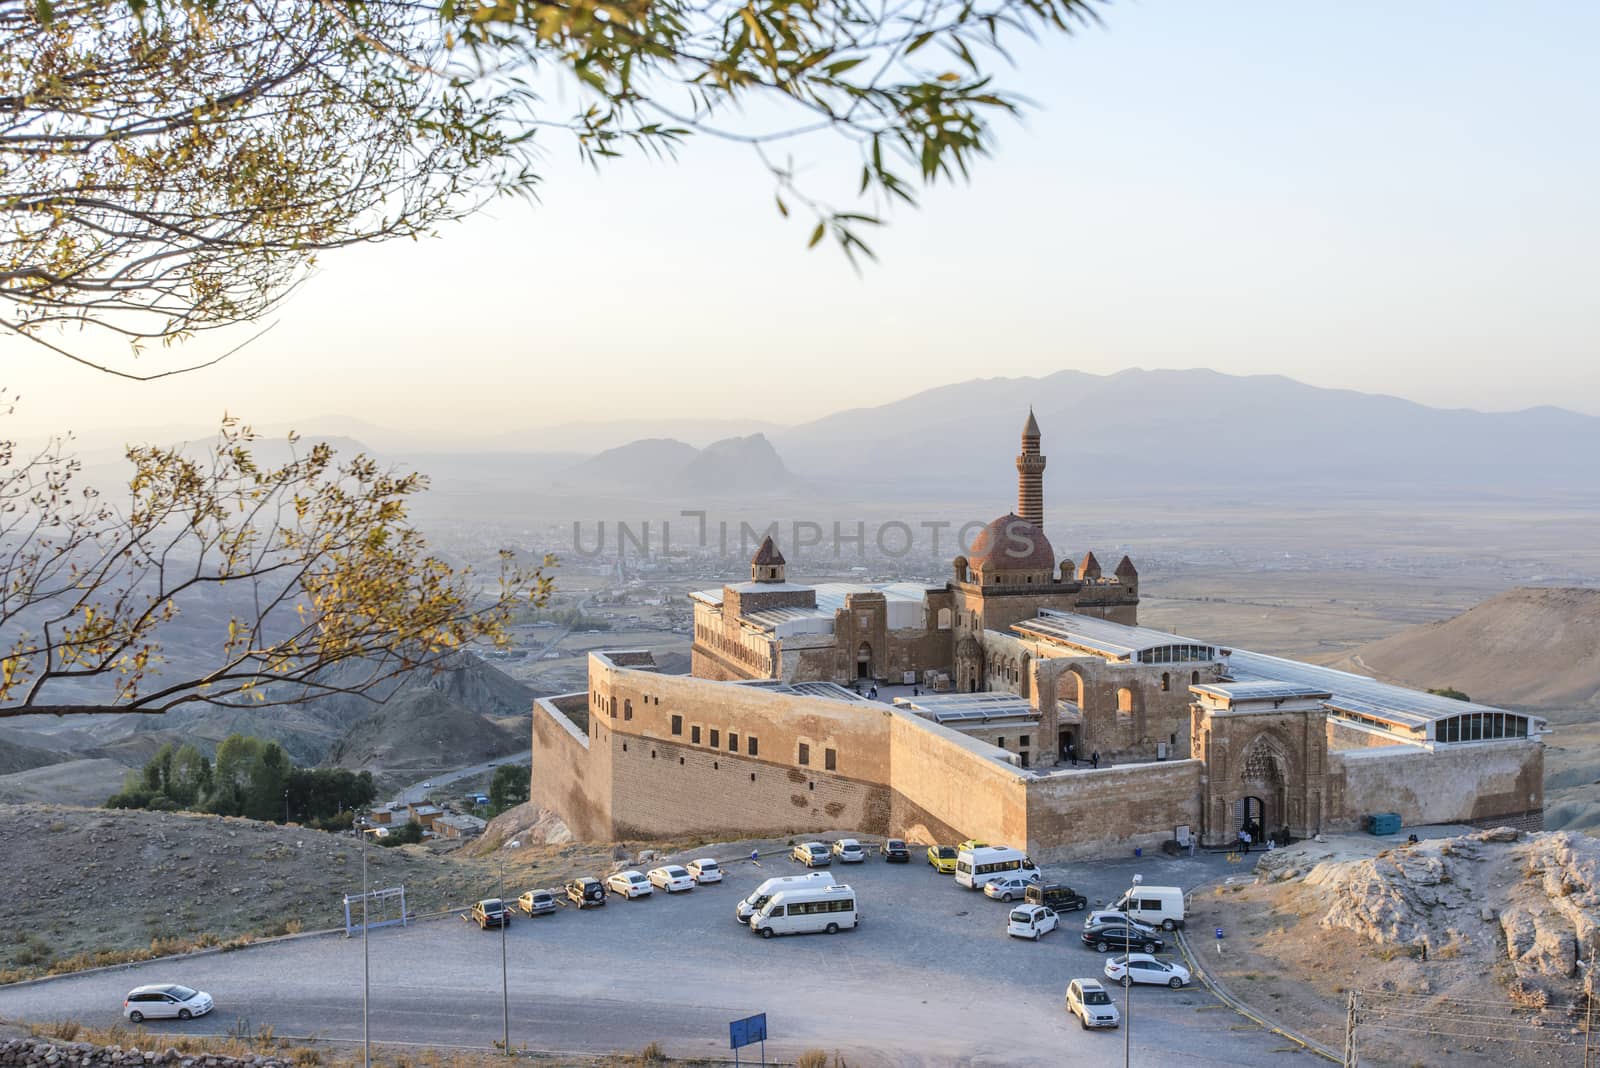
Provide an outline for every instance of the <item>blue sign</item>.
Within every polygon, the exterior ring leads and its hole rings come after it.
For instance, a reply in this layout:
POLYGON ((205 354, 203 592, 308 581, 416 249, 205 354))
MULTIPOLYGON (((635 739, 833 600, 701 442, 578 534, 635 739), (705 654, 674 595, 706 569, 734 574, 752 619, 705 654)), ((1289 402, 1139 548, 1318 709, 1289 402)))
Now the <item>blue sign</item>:
POLYGON ((767 1036, 767 1022, 765 1012, 750 1017, 730 1022, 730 1048, 736 1049, 753 1044, 764 1042, 767 1036))

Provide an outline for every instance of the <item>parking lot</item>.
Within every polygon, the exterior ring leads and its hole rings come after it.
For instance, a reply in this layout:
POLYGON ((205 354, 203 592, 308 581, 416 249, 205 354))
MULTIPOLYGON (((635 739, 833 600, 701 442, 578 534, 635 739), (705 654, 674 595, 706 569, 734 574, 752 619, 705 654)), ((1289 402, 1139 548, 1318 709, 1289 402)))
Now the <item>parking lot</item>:
MULTIPOLYGON (((1083 913, 1066 914, 1062 929, 1033 944, 1004 934, 1008 907, 930 870, 918 851, 908 865, 887 865, 875 855, 864 864, 834 865, 835 878, 856 888, 862 925, 854 931, 763 940, 734 921, 734 904, 765 878, 803 870, 781 856, 727 863, 723 884, 633 901, 612 897, 605 908, 518 919, 506 933, 513 1045, 556 1050, 632 1050, 657 1039, 673 1055, 726 1055, 728 1021, 760 1011, 769 1014, 768 1057, 791 1057, 808 1048, 839 1049, 855 1064, 986 1064, 1101 1063, 1122 1057, 1123 1032, 1084 1033, 1062 1007, 1065 986, 1074 977, 1100 975, 1105 959, 1078 943, 1083 913)), ((150 1029, 225 1032, 240 1018, 283 1035, 360 1039, 363 956, 360 938, 319 937, 0 990, 0 1017, 40 1020, 69 1018, 96 1025, 117 1022, 125 991, 143 982, 180 982, 210 991, 218 1010, 201 1021, 149 1024, 150 1029)), ((487 1046, 501 1034, 501 935, 449 917, 372 932, 370 1013, 373 1040, 487 1046)), ((1134 988, 1133 1064, 1275 1065, 1307 1055, 1283 1052, 1285 1041, 1250 1027, 1201 989, 1134 988)), ((1127 887, 1135 871, 1149 884, 1196 885, 1231 871, 1221 857, 1160 858, 1045 867, 1046 878, 1073 884, 1097 906, 1127 887)), ((1209 936, 1202 912, 1190 922, 1209 936)))

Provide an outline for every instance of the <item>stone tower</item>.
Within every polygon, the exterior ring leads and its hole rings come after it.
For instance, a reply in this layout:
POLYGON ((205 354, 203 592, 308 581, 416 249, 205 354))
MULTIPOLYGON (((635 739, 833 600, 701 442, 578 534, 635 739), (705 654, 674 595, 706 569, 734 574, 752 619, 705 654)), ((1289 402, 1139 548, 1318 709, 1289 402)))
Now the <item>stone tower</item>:
POLYGON ((785 583, 786 561, 769 534, 763 540, 751 561, 751 580, 760 583, 785 583))
POLYGON ((1018 475, 1018 498, 1017 515, 1042 531, 1043 521, 1043 503, 1042 478, 1046 465, 1046 457, 1040 453, 1040 431, 1031 407, 1021 438, 1021 451, 1016 460, 1018 475))

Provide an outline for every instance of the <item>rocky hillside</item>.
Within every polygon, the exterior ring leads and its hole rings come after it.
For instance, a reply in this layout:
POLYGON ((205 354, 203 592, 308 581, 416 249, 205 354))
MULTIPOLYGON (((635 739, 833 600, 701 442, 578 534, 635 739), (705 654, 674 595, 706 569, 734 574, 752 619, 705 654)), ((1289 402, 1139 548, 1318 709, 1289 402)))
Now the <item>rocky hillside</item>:
POLYGON ((528 735, 502 726, 436 689, 405 689, 352 728, 328 751, 327 762, 333 766, 387 772, 413 770, 425 772, 479 763, 527 748, 528 735))
POLYGON ((1485 703, 1523 707, 1600 709, 1600 588, 1515 588, 1444 621, 1412 627, 1360 649, 1338 667, 1421 688, 1454 687, 1485 703))

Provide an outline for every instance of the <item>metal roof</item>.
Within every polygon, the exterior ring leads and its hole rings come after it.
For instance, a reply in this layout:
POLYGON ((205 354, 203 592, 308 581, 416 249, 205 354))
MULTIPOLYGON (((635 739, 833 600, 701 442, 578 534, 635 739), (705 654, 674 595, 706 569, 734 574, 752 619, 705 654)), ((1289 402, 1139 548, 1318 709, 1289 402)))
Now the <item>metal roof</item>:
POLYGON ((957 726, 978 724, 998 720, 1023 718, 1036 719, 1041 715, 1024 697, 1004 692, 983 692, 924 695, 912 698, 895 698, 895 706, 909 709, 935 722, 957 726))
POLYGON ((1316 687, 1271 680, 1223 683, 1205 683, 1189 687, 1191 692, 1225 698, 1233 701, 1307 699, 1329 699, 1332 695, 1330 691, 1316 687))
POLYGON ((1229 660, 1230 676, 1239 682, 1265 682, 1290 683, 1330 692, 1333 696, 1324 702, 1330 709, 1379 719, 1418 730, 1438 720, 1462 714, 1506 711, 1495 707, 1462 701, 1376 680, 1344 671, 1243 650, 1234 649, 1229 660))
POLYGON ((1212 643, 1147 628, 1116 623, 1108 620, 1050 609, 1041 609, 1039 616, 1013 624, 1011 629, 1019 633, 1075 646, 1120 659, 1131 659, 1143 651, 1174 645, 1202 646, 1214 650, 1212 643))
POLYGON ((847 688, 832 682, 817 681, 805 682, 787 682, 767 679, 769 680, 732 680, 727 685, 745 686, 783 695, 811 697, 858 703, 868 702, 868 699, 847 688))

